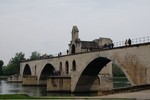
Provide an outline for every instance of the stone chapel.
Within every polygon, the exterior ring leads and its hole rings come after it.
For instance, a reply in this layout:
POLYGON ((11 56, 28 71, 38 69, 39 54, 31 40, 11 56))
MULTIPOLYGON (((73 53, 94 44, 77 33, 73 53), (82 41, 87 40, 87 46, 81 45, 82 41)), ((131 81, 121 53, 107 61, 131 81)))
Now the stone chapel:
POLYGON ((70 41, 69 48, 69 54, 73 54, 77 53, 88 52, 97 51, 103 48, 104 45, 107 45, 112 44, 112 40, 109 38, 101 38, 101 37, 98 39, 96 39, 92 41, 81 41, 79 37, 79 31, 77 27, 78 26, 73 26, 71 34, 72 34, 72 40, 70 41))

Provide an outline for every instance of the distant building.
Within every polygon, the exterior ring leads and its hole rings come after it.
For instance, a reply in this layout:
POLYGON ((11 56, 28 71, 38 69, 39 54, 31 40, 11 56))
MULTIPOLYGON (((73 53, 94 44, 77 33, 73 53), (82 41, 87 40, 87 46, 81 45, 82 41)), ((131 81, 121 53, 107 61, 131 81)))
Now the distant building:
POLYGON ((71 34, 72 32, 72 40, 70 41, 69 48, 69 54, 72 54, 84 52, 97 51, 103 48, 105 44, 106 45, 112 44, 112 40, 109 38, 102 38, 96 39, 92 41, 81 41, 79 37, 79 31, 77 27, 78 26, 73 26, 72 30, 71 34))

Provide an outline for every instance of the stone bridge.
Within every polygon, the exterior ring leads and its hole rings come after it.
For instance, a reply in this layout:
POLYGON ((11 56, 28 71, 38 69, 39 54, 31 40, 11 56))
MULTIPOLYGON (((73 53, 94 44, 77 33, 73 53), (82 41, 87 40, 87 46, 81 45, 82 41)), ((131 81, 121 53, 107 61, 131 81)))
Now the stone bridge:
MULTIPOLYGON (((132 85, 135 85, 150 84, 150 43, 144 43, 142 44, 134 44, 136 45, 118 47, 110 49, 106 49, 92 52, 79 53, 64 55, 47 59, 36 60, 32 61, 26 61, 21 63, 20 66, 20 73, 22 78, 23 76, 23 84, 27 85, 28 83, 25 82, 33 83, 33 85, 46 85, 51 84, 50 81, 47 81, 49 78, 53 84, 53 78, 64 79, 62 78, 67 78, 69 79, 69 83, 68 90, 72 92, 78 92, 97 91, 104 88, 111 89, 112 85, 108 83, 112 83, 112 69, 111 67, 112 63, 118 65, 120 68, 124 73, 132 85), (26 80, 28 80, 29 78, 30 82, 26 80)), ((55 80, 55 82, 59 83, 62 81, 55 80)))

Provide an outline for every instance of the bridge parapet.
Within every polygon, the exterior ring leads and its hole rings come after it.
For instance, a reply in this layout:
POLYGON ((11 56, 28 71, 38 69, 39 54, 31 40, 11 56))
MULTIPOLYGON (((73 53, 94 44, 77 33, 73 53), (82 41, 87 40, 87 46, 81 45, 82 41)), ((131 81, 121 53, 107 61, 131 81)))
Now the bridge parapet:
MULTIPOLYGON (((146 36, 148 37, 143 37, 139 38, 131 39, 131 44, 133 45, 138 44, 149 43, 150 41, 150 36, 146 36)), ((114 42, 114 47, 120 47, 125 46, 125 39, 124 41, 114 42)))
MULTIPOLYGON (((124 41, 114 42, 114 47, 106 48, 108 49, 104 48, 103 49, 101 48, 96 51, 89 51, 72 54, 69 54, 65 52, 62 52, 62 54, 58 56, 57 54, 52 54, 54 55, 50 57, 48 56, 47 56, 43 58, 43 57, 33 60, 27 59, 21 62, 21 63, 26 62, 35 61, 39 60, 50 59, 62 57, 75 55, 80 54, 93 52, 102 51, 110 49, 117 48, 125 47, 126 46, 125 43, 125 39, 124 41)), ((132 41, 131 45, 138 45, 146 43, 150 43, 150 36, 146 36, 148 37, 143 37, 139 38, 131 39, 131 43, 132 41)))

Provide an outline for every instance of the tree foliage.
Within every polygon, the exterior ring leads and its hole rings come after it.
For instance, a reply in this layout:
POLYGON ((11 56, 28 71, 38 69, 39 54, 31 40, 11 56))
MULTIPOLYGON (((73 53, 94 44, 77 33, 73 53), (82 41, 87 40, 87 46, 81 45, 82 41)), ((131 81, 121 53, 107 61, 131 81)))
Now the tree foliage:
POLYGON ((40 58, 41 54, 36 51, 35 51, 31 53, 30 60, 35 60, 40 58))
POLYGON ((21 52, 20 53, 16 53, 15 57, 10 60, 7 66, 3 68, 3 73, 6 75, 19 74, 20 68, 20 62, 23 60, 25 60, 25 54, 21 52))
MULTIPOLYGON (((8 64, 7 66, 3 66, 3 64, 4 64, 2 60, 0 60, 0 74, 3 75, 8 75, 19 74, 20 72, 20 62, 26 60, 25 58, 25 54, 21 52, 20 53, 16 53, 15 56, 16 57, 11 58, 11 59, 8 64)), ((40 56, 42 60, 42 58, 47 58, 48 57, 49 58, 54 56, 50 54, 50 55, 45 54, 41 56, 42 55, 36 51, 34 51, 33 53, 32 51, 30 58, 28 59, 33 60, 35 60, 40 58, 40 56)))
POLYGON ((2 67, 4 63, 1 59, 0 62, 0 67, 2 67))
POLYGON ((51 54, 49 54, 50 59, 51 57, 55 57, 51 54))
POLYGON ((0 61, 0 76, 2 73, 2 68, 4 63, 1 59, 0 61))

